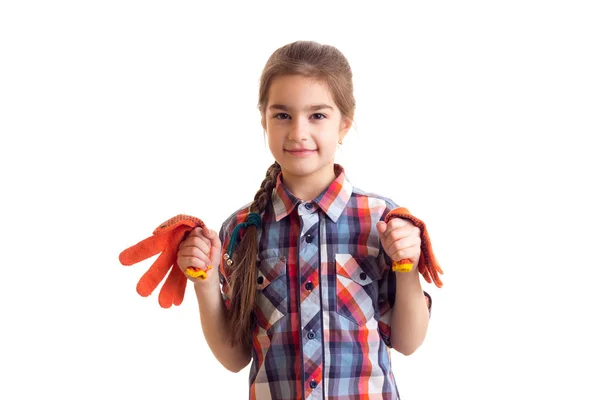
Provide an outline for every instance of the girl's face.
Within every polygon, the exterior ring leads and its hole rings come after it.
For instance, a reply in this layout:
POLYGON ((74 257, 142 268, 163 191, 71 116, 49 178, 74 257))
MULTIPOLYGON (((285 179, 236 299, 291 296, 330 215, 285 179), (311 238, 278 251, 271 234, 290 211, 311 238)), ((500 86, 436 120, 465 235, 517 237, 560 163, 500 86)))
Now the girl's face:
POLYGON ((332 175, 334 158, 338 141, 342 140, 351 126, 351 121, 347 118, 343 118, 333 99, 326 83, 299 75, 278 76, 272 81, 268 94, 268 103, 262 119, 262 124, 268 138, 269 147, 275 159, 281 166, 284 176, 299 178, 304 177, 322 177, 332 175))

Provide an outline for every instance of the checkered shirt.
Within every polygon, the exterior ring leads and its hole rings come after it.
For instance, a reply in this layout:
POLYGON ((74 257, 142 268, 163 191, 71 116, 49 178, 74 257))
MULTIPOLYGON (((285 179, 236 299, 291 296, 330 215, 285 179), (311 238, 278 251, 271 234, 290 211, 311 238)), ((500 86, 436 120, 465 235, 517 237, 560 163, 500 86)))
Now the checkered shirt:
MULTIPOLYGON (((390 199, 363 191, 350 184, 341 165, 335 164, 336 178, 327 189, 312 201, 301 201, 286 188, 279 174, 271 202, 262 216, 262 226, 259 232, 259 243, 256 302, 252 335, 252 360, 249 379, 251 400, 381 399, 390 400, 400 399, 391 365, 390 354, 390 319, 395 297, 395 276, 391 269, 391 260, 382 249, 376 226, 397 205, 390 199)), ((248 216, 248 204, 235 212, 221 225, 220 236, 225 254, 233 228, 248 216)), ((219 271, 225 303, 229 307, 227 265, 222 261, 219 271)))

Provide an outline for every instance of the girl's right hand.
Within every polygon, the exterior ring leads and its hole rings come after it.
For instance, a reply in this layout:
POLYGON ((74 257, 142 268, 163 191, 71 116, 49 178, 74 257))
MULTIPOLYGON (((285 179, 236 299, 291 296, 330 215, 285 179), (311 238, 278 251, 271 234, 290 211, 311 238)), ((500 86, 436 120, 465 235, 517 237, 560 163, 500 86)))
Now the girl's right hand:
POLYGON ((219 264, 221 256, 221 243, 217 233, 205 227, 204 229, 198 227, 190 231, 186 238, 180 243, 177 255, 177 263, 188 279, 195 283, 212 284, 219 282, 218 273, 219 264), (186 274, 186 270, 189 266, 198 268, 206 272, 207 279, 193 278, 186 274), (210 265, 211 269, 207 269, 210 265))

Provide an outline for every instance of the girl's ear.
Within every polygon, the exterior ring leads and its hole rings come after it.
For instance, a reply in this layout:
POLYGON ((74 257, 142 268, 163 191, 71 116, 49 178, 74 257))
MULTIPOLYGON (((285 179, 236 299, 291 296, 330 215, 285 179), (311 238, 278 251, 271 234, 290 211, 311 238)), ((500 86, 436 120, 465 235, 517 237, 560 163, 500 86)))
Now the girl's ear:
POLYGON ((339 140, 342 141, 350 129, 352 125, 352 120, 348 117, 343 116, 340 125, 339 140))
POLYGON ((261 124, 263 128, 264 131, 266 131, 266 119, 264 114, 261 114, 261 124))

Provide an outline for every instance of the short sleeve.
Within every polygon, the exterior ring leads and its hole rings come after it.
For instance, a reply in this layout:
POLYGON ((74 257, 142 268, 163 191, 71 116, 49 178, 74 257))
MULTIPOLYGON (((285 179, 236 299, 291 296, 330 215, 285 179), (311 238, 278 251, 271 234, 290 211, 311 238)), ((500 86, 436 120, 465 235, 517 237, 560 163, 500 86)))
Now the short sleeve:
POLYGON ((230 302, 230 293, 229 280, 228 267, 226 263, 223 258, 227 248, 228 244, 228 235, 226 235, 225 226, 223 223, 219 232, 219 238, 222 245, 221 250, 221 258, 218 270, 221 289, 221 294, 226 308, 229 308, 230 302))
MULTIPOLYGON (((379 281, 378 306, 380 317, 378 323, 379 332, 382 339, 387 346, 391 348, 391 310, 394 305, 396 289, 396 280, 395 273, 391 269, 392 261, 380 245, 380 251, 378 257, 378 263, 382 273, 381 279, 379 281)), ((431 297, 427 292, 423 291, 427 304, 430 317, 431 315, 431 306, 432 304, 431 297)))

